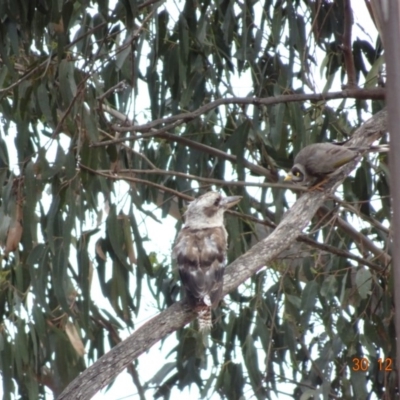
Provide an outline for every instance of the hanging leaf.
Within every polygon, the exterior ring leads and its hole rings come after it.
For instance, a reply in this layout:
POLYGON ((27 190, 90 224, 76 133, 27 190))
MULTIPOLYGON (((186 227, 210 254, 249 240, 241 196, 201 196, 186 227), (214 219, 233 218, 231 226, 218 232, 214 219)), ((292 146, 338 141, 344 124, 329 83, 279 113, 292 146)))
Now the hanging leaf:
POLYGON ((363 267, 362 267, 357 271, 355 281, 356 281, 357 289, 359 294, 362 299, 366 299, 369 295, 371 290, 372 282, 372 278, 370 270, 363 267))
POLYGON ((79 356, 83 356, 85 353, 85 351, 83 343, 74 324, 73 324, 69 321, 68 321, 65 326, 65 331, 69 339, 71 344, 79 356))

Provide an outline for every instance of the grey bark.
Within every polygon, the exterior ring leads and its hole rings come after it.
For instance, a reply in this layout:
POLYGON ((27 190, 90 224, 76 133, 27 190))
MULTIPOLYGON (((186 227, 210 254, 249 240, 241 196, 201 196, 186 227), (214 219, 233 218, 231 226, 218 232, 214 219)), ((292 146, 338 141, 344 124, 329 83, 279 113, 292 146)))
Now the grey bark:
POLYGON ((390 139, 390 154, 389 158, 390 176, 393 215, 391 220, 393 251, 393 260, 392 267, 394 282, 395 325, 397 341, 396 358, 396 362, 398 378, 398 384, 400 381, 400 347, 399 343, 400 333, 400 292, 398 289, 400 286, 400 231, 400 186, 399 182, 400 170, 400 139, 399 135, 400 117, 399 111, 400 103, 400 80, 399 76, 400 64, 400 52, 399 48, 400 28, 400 6, 398 1, 385 1, 381 0, 372 2, 378 15, 378 20, 382 28, 385 48, 385 56, 387 68, 387 92, 388 124, 391 136, 390 139))

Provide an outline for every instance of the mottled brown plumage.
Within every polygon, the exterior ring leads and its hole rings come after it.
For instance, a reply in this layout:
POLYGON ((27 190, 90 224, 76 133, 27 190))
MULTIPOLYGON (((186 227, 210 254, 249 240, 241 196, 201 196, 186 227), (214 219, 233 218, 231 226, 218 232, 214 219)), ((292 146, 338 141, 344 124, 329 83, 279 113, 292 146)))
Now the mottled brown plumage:
POLYGON ((234 196, 223 198, 218 192, 209 192, 190 203, 185 215, 185 226, 180 232, 173 250, 173 256, 177 261, 179 272, 185 291, 187 301, 190 307, 198 313, 199 328, 202 332, 208 330, 212 327, 211 316, 211 309, 217 306, 221 298, 223 283, 223 268, 226 262, 227 234, 223 222, 223 216, 225 211, 239 202, 242 197, 234 196))

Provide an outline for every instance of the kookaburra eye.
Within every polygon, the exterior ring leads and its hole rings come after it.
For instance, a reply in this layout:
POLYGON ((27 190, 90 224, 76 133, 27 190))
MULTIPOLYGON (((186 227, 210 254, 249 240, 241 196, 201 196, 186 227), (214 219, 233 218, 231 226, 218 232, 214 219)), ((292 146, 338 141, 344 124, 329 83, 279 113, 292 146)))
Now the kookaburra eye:
POLYGON ((218 206, 220 204, 221 198, 222 197, 219 197, 215 200, 214 205, 214 206, 218 206))

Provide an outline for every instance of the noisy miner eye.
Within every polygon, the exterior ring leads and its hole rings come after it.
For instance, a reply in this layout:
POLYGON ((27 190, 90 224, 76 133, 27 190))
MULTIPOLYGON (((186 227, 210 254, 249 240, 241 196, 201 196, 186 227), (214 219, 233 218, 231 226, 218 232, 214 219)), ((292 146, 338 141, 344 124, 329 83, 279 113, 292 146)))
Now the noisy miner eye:
POLYGON ((301 173, 298 171, 297 171, 293 174, 297 177, 300 177, 301 173))

